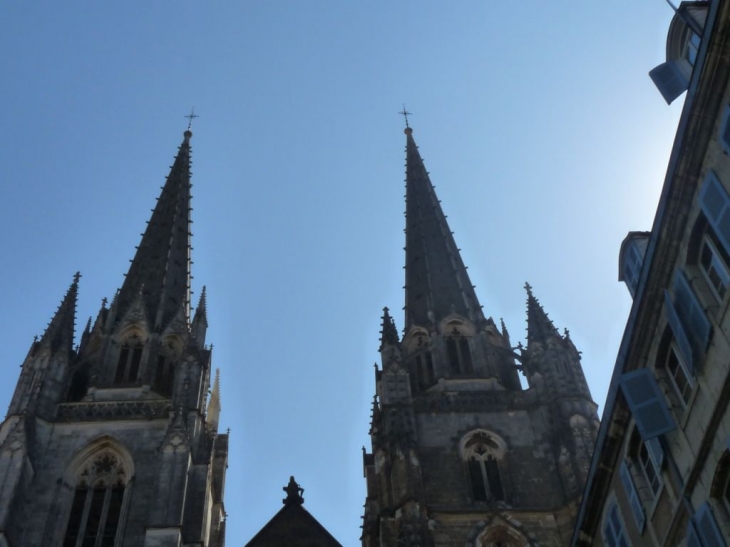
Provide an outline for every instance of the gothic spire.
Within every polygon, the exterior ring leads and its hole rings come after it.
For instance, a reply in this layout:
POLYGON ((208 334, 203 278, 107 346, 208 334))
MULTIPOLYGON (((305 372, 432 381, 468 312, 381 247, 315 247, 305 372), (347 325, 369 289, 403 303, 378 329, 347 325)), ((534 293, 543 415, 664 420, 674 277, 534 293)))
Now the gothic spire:
POLYGON ((79 280, 81 276, 78 272, 74 276, 73 280, 54 316, 48 326, 40 341, 41 346, 48 344, 53 352, 63 347, 70 352, 73 348, 75 325, 75 319, 79 280))
POLYGON ((184 134, 184 138, 148 224, 121 289, 115 299, 115 320, 121 319, 143 289, 148 322, 155 329, 161 329, 175 317, 182 305, 186 309, 186 318, 189 314, 190 286, 190 203, 191 195, 190 172, 191 158, 190 139, 192 134, 188 129, 184 134))
POLYGON ((195 316, 199 316, 202 318, 207 318, 207 305, 206 286, 203 286, 200 297, 198 305, 196 309, 195 316))
POLYGON ((203 286, 198 305, 195 311, 191 326, 191 331, 200 349, 204 348, 208 324, 207 317, 207 304, 206 287, 203 286))
POLYGON ((560 334, 537 299, 533 295, 531 286, 526 282, 525 288, 527 292, 527 320, 528 324, 527 333, 528 346, 530 342, 545 342, 548 337, 556 337, 560 338, 560 334))
POLYGON ((432 184, 412 135, 412 128, 406 127, 407 144, 406 149, 406 282, 405 329, 415 324, 425 325, 435 323, 451 313, 457 313, 475 322, 483 321, 484 317, 475 292, 432 184))
POLYGON ((212 432, 213 431, 217 431, 219 422, 221 408, 220 401, 220 370, 216 369, 215 378, 210 398, 207 414, 207 422, 212 432))
POLYGON ((399 345, 400 342, 398 333, 393 319, 389 314, 389 310, 386 306, 383 310, 381 333, 381 348, 386 345, 399 345))

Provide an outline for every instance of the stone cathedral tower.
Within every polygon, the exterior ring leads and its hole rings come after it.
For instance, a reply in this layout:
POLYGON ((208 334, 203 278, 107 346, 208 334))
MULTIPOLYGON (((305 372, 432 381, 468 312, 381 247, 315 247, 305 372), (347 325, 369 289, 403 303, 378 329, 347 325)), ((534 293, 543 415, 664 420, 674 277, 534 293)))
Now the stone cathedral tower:
POLYGON ((598 426, 598 417, 581 366, 579 353, 567 334, 560 335, 527 285, 527 345, 513 348, 503 322, 498 329, 493 320, 484 315, 412 135, 412 129, 407 126, 406 206, 405 327, 402 339, 386 307, 382 320, 380 368, 376 367, 376 389, 371 426, 372 453, 364 452, 364 469, 367 485, 362 541, 364 547, 389 546, 561 546, 568 545, 598 426), (525 376, 530 388, 522 389, 518 372, 525 376))
POLYGON ((41 340, 34 341, 26 357, 5 421, 0 426, 0 546, 103 547, 223 547, 225 529, 223 499, 229 436, 217 432, 220 407, 218 379, 208 400, 211 375, 211 349, 204 344, 207 327, 205 289, 192 321, 190 317, 190 133, 188 129, 123 284, 107 309, 105 301, 94 322, 90 320, 74 348, 75 310, 79 279, 78 273, 41 340))

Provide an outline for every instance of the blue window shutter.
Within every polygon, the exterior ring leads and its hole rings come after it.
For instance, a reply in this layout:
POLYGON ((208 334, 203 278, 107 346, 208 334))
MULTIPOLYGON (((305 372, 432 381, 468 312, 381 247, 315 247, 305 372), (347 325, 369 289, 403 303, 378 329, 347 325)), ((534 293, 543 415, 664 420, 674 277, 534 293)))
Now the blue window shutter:
POLYGON ((692 347, 688 337, 680 319, 676 309, 667 290, 664 291, 665 301, 665 306, 668 319, 675 340, 690 374, 694 374, 694 364, 692 347))
POLYGON ((700 203, 703 211, 714 231, 723 245, 726 252, 730 253, 730 197, 714 172, 710 171, 707 176, 702 188, 700 195, 700 203))
POLYGON ((624 264, 624 279, 633 297, 635 295, 639 280, 642 267, 643 258, 642 254, 639 250, 635 241, 631 241, 627 246, 625 253, 624 264))
POLYGON ((676 423, 669 409, 665 399, 654 377, 651 369, 640 369, 624 374, 621 378, 621 388, 633 416, 642 439, 647 441, 676 428, 676 423))
POLYGON ((693 518, 695 524, 695 528, 699 537, 703 547, 726 547, 726 544, 712 512, 709 502, 705 502, 699 509, 693 518))
POLYGON ((687 78, 679 67, 677 61, 669 61, 659 65, 650 71, 649 75, 667 103, 669 104, 686 90, 687 90, 689 82, 687 78))
POLYGON ((695 357, 706 350, 709 343, 711 331, 711 325, 701 305, 682 270, 678 269, 675 274, 674 290, 675 294, 675 303, 676 309, 684 326, 691 336, 695 344, 695 357))
POLYGON ((645 516, 644 511, 628 467, 625 461, 622 461, 620 468, 620 478, 627 496, 629 499, 630 506, 635 519, 639 532, 643 531, 645 520, 645 516))
POLYGON ((703 547, 702 543, 696 530, 695 525, 691 518, 687 525, 686 542, 687 547, 703 547))

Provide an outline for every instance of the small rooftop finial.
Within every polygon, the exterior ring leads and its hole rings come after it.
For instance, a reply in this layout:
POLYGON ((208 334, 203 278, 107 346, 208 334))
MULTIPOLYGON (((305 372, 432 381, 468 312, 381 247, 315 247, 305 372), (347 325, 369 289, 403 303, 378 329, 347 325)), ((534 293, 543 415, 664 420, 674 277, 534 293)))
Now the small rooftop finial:
POLYGON ((74 276, 73 279, 74 283, 76 283, 77 284, 82 276, 79 271, 77 271, 74 276))
POLYGON ((289 482, 287 486, 282 488, 287 494, 287 497, 282 501, 285 506, 294 505, 301 505, 304 501, 303 495, 304 490, 295 480, 293 476, 290 476, 289 482))
POLYGON ((183 117, 188 118, 189 121, 186 132, 185 131, 186 136, 190 136, 186 134, 189 133, 192 135, 191 131, 191 127, 193 119, 199 117, 199 116, 194 114, 194 106, 191 110, 191 113, 183 117))
POLYGON ((405 120, 406 128, 406 132, 408 132, 408 130, 412 131, 412 130, 409 125, 408 118, 409 115, 412 115, 412 113, 408 112, 405 107, 405 105, 403 105, 403 110, 398 113, 402 115, 403 115, 405 120))
POLYGON ((528 294, 528 296, 532 296, 532 289, 531 285, 527 282, 525 282, 524 288, 525 288, 528 294))

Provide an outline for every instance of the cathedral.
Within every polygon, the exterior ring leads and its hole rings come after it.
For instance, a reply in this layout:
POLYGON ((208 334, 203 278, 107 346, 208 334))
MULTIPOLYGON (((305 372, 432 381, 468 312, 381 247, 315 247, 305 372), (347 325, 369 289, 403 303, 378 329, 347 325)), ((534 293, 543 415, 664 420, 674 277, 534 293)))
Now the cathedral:
POLYGON ((205 343, 207 325, 205 290, 191 320, 190 313, 190 131, 186 131, 183 141, 122 286, 108 307, 104 301, 95 320, 88 323, 74 346, 76 301, 80 275, 76 275, 45 333, 29 347, 5 420, 0 427, 0 546, 119 547, 224 546, 225 529, 223 499, 229 436, 217 432, 220 408, 217 376, 210 397, 211 351, 205 343))
MULTIPOLYGON (((225 542, 224 487, 228 456, 228 435, 219 433, 220 389, 206 341, 206 298, 204 289, 193 315, 190 306, 190 141, 192 134, 188 128, 123 284, 108 306, 105 299, 94 321, 89 321, 75 346, 75 311, 80 275, 76 275, 45 333, 31 344, 0 432, 0 547, 40 546, 79 547, 223 547, 225 542)), ((561 546, 569 543, 599 423, 576 349, 567 332, 559 334, 527 284, 528 344, 513 347, 504 323, 498 325, 483 312, 414 140, 412 129, 407 125, 405 313, 402 336, 387 308, 383 312, 380 344, 381 366, 375 369, 376 394, 372 403, 371 450, 362 452, 367 491, 361 539, 363 547, 510 546, 561 546)), ((303 508, 302 488, 291 477, 283 507, 249 543, 253 546, 304 545, 337 546, 338 542, 303 508)))
POLYGON ((404 333, 401 338, 387 307, 383 313, 380 350, 382 366, 375 371, 376 394, 372 404, 371 438, 372 450, 363 454, 367 490, 362 539, 363 547, 406 546, 561 546, 569 543, 598 428, 597 408, 586 384, 578 352, 568 334, 559 334, 527 284, 527 345, 513 348, 505 324, 498 326, 482 310, 413 137, 413 130, 406 126, 406 220, 404 333), (528 389, 522 389, 519 372, 527 379, 528 389))

